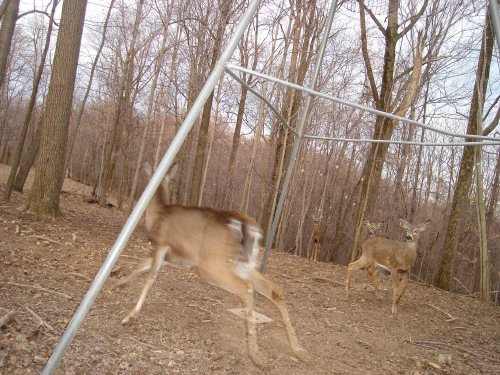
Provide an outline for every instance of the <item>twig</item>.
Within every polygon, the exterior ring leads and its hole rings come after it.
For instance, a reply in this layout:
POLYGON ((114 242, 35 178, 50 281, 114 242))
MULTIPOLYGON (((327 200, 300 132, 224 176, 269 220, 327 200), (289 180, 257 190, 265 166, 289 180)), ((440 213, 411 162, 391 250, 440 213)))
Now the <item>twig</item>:
POLYGON ((459 350, 478 357, 488 360, 493 362, 500 363, 500 359, 488 356, 478 353, 472 351, 459 346, 454 345, 442 342, 424 341, 418 341, 411 340, 407 341, 409 342, 416 345, 429 346, 443 346, 448 347, 459 350))
POLYGON ((77 276, 78 277, 82 278, 87 281, 91 281, 93 280, 89 277, 85 275, 75 272, 70 272, 69 275, 77 276))
POLYGON ((429 306, 442 313, 447 316, 448 316, 448 319, 445 320, 448 322, 452 322, 457 320, 458 318, 453 317, 452 315, 444 311, 436 306, 435 306, 431 304, 426 304, 429 306))
POLYGON ((0 318, 0 327, 1 327, 9 322, 14 314, 14 311, 6 311, 8 312, 1 317, 0 318))
POLYGON ((43 240, 64 246, 64 244, 58 241, 52 239, 48 237, 42 235, 38 235, 34 234, 33 235, 29 235, 25 237, 34 237, 38 239, 43 240))
POLYGON ((474 295, 473 294, 458 278, 454 278, 455 281, 470 295, 474 295))
POLYGON ((148 347, 152 349, 157 350, 158 348, 158 347, 138 340, 131 336, 128 336, 129 339, 137 343, 148 347))
POLYGON ((24 306, 27 311, 38 320, 39 324, 47 328, 51 331, 55 333, 56 332, 54 328, 48 323, 42 319, 42 318, 26 305, 24 306))
POLYGON ((345 285, 346 284, 339 282, 329 279, 321 277, 313 277, 312 279, 313 281, 322 282, 330 283, 344 287, 345 285))
POLYGON ((6 282, 0 281, 0 284, 4 284, 13 286, 22 287, 32 288, 35 289, 54 294, 61 296, 67 299, 72 299, 73 297, 64 293, 48 289, 40 286, 34 285, 30 285, 13 282, 6 282))

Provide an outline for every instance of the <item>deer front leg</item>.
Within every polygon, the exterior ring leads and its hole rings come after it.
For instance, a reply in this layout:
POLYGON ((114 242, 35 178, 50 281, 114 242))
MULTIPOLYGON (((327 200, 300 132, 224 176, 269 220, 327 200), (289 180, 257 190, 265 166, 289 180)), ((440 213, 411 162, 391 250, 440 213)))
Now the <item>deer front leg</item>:
POLYGON ((201 261, 198 267, 199 275, 203 278, 211 283, 220 287, 225 290, 238 296, 243 300, 245 307, 246 322, 248 350, 249 356, 254 363, 260 367, 264 367, 264 361, 259 352, 257 341, 257 337, 255 315, 255 309, 254 290, 251 281, 242 279, 233 273, 233 269, 228 267, 228 263, 220 260, 213 260, 209 259, 201 261))
POLYGON ((391 268, 392 286, 393 297, 392 302, 392 314, 395 314, 397 311, 396 307, 398 290, 399 278, 399 276, 397 270, 391 268))
POLYGON ((407 288, 409 279, 409 271, 406 271, 402 273, 402 281, 401 288, 396 299, 396 304, 399 303, 400 300, 404 293, 407 288))
POLYGON ((379 290, 378 285, 378 270, 373 266, 368 266, 367 268, 367 272, 374 288, 374 292, 378 299, 382 301, 382 297, 379 290))
POLYGON ((347 268, 346 286, 345 288, 346 292, 346 296, 349 297, 350 291, 350 285, 352 274, 353 271, 368 266, 368 264, 365 257, 361 256, 357 261, 350 263, 349 264, 347 268))
POLYGON ((284 298, 283 289, 279 286, 268 279, 263 275, 257 271, 254 271, 252 275, 255 291, 262 295, 272 302, 276 306, 280 313, 284 324, 290 346, 295 356, 300 360, 305 362, 309 360, 309 356, 306 350, 301 347, 299 343, 294 329, 291 323, 291 321, 284 298))
POLYGON ((156 250, 153 257, 153 261, 142 291, 136 305, 130 312, 121 322, 124 325, 131 325, 136 319, 141 309, 147 295, 157 276, 159 270, 163 263, 165 256, 170 249, 171 248, 167 246, 156 250))

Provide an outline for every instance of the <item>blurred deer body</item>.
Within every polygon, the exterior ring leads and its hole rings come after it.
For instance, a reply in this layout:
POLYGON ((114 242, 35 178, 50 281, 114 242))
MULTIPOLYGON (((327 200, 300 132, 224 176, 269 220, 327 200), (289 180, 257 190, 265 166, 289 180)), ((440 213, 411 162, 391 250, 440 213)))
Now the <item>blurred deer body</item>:
POLYGON ((210 283, 220 287, 240 297, 245 305, 249 355, 256 364, 261 365, 261 359, 258 350, 256 335, 254 291, 260 293, 274 303, 280 312, 292 351, 300 359, 306 359, 307 352, 300 347, 288 314, 282 289, 257 271, 259 250, 259 242, 262 236, 262 231, 254 219, 236 212, 168 204, 168 183, 175 174, 175 164, 168 172, 164 180, 147 207, 145 215, 148 236, 153 246, 153 257, 146 260, 128 276, 119 281, 115 286, 122 286, 138 275, 149 271, 141 294, 136 305, 121 322, 127 325, 132 324, 138 316, 148 292, 155 280, 159 269, 165 262, 189 268, 210 283))
POLYGON ((404 294, 408 284, 409 273, 416 260, 417 252, 417 244, 420 232, 424 231, 430 219, 418 225, 413 225, 400 218, 400 225, 406 230, 405 241, 397 241, 382 237, 370 237, 362 244, 362 255, 357 261, 353 262, 348 265, 346 284, 346 292, 348 297, 350 290, 350 282, 353 270, 366 267, 369 276, 374 287, 374 292, 380 300, 381 296, 378 287, 377 277, 378 271, 377 266, 380 265, 387 267, 391 271, 393 296, 392 305, 392 313, 396 312, 396 305, 404 294), (399 290, 399 277, 400 273, 402 278, 402 284, 399 290))

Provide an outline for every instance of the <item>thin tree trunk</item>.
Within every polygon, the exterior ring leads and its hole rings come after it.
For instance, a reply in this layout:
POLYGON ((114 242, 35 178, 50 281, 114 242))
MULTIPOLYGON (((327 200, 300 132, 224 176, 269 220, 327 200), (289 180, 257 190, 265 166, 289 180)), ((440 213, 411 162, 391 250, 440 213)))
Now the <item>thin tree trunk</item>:
MULTIPOLYGON (((189 201, 191 205, 195 205, 199 202, 202 179, 205 162, 209 123, 210 122, 214 92, 212 91, 207 100, 204 106, 200 126, 192 175, 189 201)), ((221 13, 211 57, 211 64, 210 71, 213 70, 221 52, 224 33, 229 20, 230 13, 233 6, 233 0, 227 0, 221 4, 221 13)))
MULTIPOLYGON (((442 257, 436 279, 436 286, 445 290, 450 290, 452 280, 454 271, 455 259, 458 249, 466 203, 470 192, 476 151, 474 146, 465 146, 463 153, 456 187, 455 188, 450 215, 448 219, 442 257)), ((478 63, 475 84, 469 114, 468 121, 467 134, 477 134, 482 131, 482 125, 478 120, 478 112, 482 113, 480 98, 484 98, 488 84, 490 67, 493 48, 494 36, 488 11, 487 11, 485 26, 478 63)))
POLYGON ((130 97, 131 83, 134 71, 134 61, 136 53, 136 43, 139 30, 139 26, 142 16, 142 9, 144 0, 139 0, 138 2, 130 46, 125 60, 123 73, 118 84, 117 99, 113 122, 113 127, 111 133, 105 146, 105 153, 103 163, 103 174, 98 191, 98 201, 100 206, 106 205, 107 200, 107 196, 111 189, 112 182, 117 156, 119 149, 119 145, 127 115, 121 112, 128 113, 130 105, 130 97))
POLYGON ((96 67, 106 40, 106 37, 109 21, 113 7, 114 7, 115 0, 111 0, 103 27, 102 35, 100 44, 92 65, 90 73, 89 78, 84 96, 78 112, 74 130, 70 138, 65 164, 65 169, 68 169, 69 164, 71 160, 73 151, 79 128, 80 128, 82 118, 92 85, 93 79, 95 73, 96 67))
POLYGON ((6 74, 7 63, 13 37, 18 14, 19 10, 19 6, 20 0, 4 0, 5 6, 4 10, 1 24, 0 29, 0 92, 4 85, 5 78, 6 74))
MULTIPOLYGON (((127 207, 130 213, 132 211, 134 199, 136 194, 139 177, 140 167, 143 162, 144 153, 153 111, 153 107, 155 100, 155 95, 163 61, 166 51, 167 33, 167 29, 164 27, 160 52, 155 62, 155 66, 153 78, 150 89, 148 100, 148 105, 144 127, 139 152, 136 163, 130 195, 127 203, 127 207)), ((166 20, 168 20, 170 15, 168 15, 166 20)))

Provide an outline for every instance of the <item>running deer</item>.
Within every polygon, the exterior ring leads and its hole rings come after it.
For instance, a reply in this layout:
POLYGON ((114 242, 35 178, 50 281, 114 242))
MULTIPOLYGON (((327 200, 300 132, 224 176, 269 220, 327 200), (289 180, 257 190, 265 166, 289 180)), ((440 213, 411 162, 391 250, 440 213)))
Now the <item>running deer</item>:
MULTIPOLYGON (((295 356, 301 360, 307 360, 307 353, 299 344, 286 307, 282 288, 272 282, 257 270, 259 250, 259 241, 263 235, 261 229, 253 218, 235 212, 196 207, 186 207, 179 205, 170 205, 168 201, 168 183, 175 174, 176 164, 169 169, 159 189, 155 193, 145 212, 146 229, 153 248, 153 257, 147 259, 134 271, 128 276, 117 282, 114 286, 122 286, 140 274, 149 272, 142 291, 136 305, 122 321, 123 325, 130 325, 136 320, 147 295, 157 276, 160 267, 165 263, 187 267, 212 284, 216 285, 240 297, 245 305, 248 353, 255 364, 262 365, 262 360, 257 346, 254 291, 259 293, 274 303, 281 315, 291 348, 295 356)), ((151 176, 151 168, 147 166, 147 173, 151 176)))
POLYGON ((320 256, 323 239, 323 234, 322 230, 320 226, 320 222, 322 217, 320 214, 317 218, 314 214, 313 217, 313 222, 314 220, 313 229, 313 241, 312 248, 310 254, 309 259, 314 261, 318 261, 320 256))
POLYGON ((396 313, 396 305, 403 295, 407 287, 410 271, 415 262, 417 253, 417 243, 421 232, 425 230, 430 220, 428 220, 418 225, 413 225, 407 222, 403 219, 400 219, 400 225, 406 230, 405 241, 401 241, 393 240, 381 237, 372 237, 366 240, 362 246, 362 255, 357 261, 353 262, 348 265, 346 284, 346 290, 347 296, 349 296, 350 288, 351 275, 354 270, 365 267, 373 285, 376 296, 382 300, 378 287, 377 275, 378 271, 377 267, 379 264, 390 269, 392 280, 392 314, 396 313), (399 274, 401 274, 402 280, 401 288, 399 290, 399 274))

